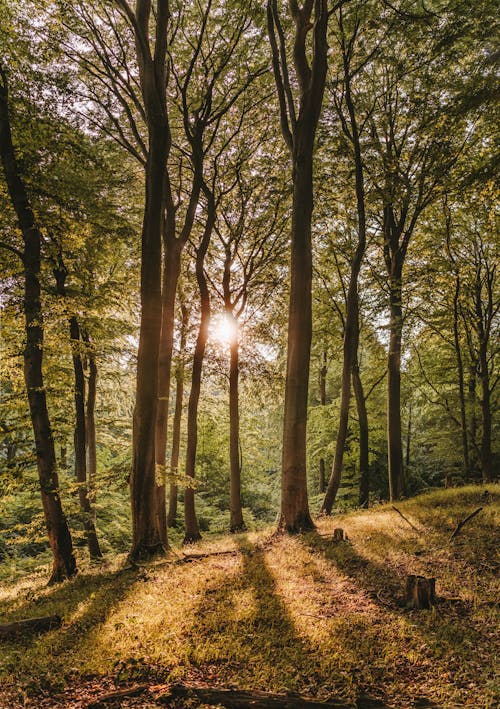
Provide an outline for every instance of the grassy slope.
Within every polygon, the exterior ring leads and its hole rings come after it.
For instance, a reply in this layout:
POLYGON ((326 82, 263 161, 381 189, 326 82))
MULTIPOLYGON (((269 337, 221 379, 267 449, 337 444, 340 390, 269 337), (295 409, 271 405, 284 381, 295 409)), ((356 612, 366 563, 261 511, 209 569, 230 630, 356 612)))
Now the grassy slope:
POLYGON ((42 636, 0 645, 0 678, 5 685, 13 678, 18 688, 29 693, 45 687, 51 694, 66 683, 74 687, 87 675, 105 675, 124 680, 202 680, 209 683, 283 692, 295 691, 324 698, 342 697, 351 702, 359 692, 383 699, 389 706, 404 707, 427 698, 443 706, 494 707, 493 663, 498 643, 495 621, 495 558, 498 542, 495 523, 500 495, 500 486, 489 486, 486 500, 483 489, 472 487, 428 494, 397 506, 422 531, 418 534, 389 506, 318 521, 318 532, 291 538, 271 538, 271 532, 234 536, 199 544, 195 552, 234 549, 235 554, 214 556, 187 564, 156 564, 136 570, 105 570, 85 573, 57 588, 45 588, 43 576, 32 576, 10 586, 0 587, 0 611, 3 621, 60 612, 64 619, 63 627, 42 636), (444 599, 433 611, 406 611, 398 605, 405 576, 411 572, 437 577, 437 594, 444 599), (458 521, 482 504, 484 508, 450 544, 447 539, 458 521), (340 525, 349 533, 350 543, 332 544, 328 535, 340 525))

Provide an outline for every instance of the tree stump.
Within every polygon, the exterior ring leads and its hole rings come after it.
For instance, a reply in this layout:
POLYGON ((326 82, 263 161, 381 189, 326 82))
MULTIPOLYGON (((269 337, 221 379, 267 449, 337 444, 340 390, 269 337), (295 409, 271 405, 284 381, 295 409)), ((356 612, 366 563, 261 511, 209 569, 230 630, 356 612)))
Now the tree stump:
POLYGON ((348 540, 348 536, 347 535, 342 528, 335 528, 333 532, 333 536, 332 541, 335 542, 347 541, 348 540))
POLYGON ((405 599, 406 607, 410 609, 430 609, 435 603, 435 578, 427 578, 423 576, 415 575, 409 575, 406 580, 405 595, 405 599))

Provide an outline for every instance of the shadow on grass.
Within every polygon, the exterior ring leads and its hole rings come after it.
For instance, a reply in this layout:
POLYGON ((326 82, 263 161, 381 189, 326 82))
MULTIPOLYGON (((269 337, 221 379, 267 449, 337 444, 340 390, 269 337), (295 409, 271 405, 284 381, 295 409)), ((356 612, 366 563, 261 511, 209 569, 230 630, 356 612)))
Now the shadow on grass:
POLYGON ((187 637, 190 644, 189 660, 198 678, 209 684, 212 676, 214 684, 237 685, 239 689, 265 690, 281 693, 296 693, 344 701, 346 707, 386 707, 381 701, 356 695, 357 689, 353 678, 341 672, 335 677, 334 660, 329 661, 329 671, 325 673, 325 659, 321 647, 311 644, 308 639, 299 633, 285 604, 278 593, 275 579, 266 561, 264 552, 250 543, 243 537, 238 542, 242 555, 242 570, 222 585, 216 584, 207 588, 195 614, 195 621, 187 637))
POLYGON ((9 603, 4 603, 1 610, 6 622, 26 618, 57 614, 63 618, 63 625, 42 635, 28 634, 4 640, 0 644, 0 679, 14 680, 18 685, 34 689, 56 690, 62 688, 66 679, 80 669, 72 667, 67 656, 70 651, 73 658, 77 656, 78 648, 83 646, 129 592, 140 576, 136 569, 91 574, 82 574, 60 585, 29 594, 22 604, 16 603, 14 612, 8 613, 9 603))

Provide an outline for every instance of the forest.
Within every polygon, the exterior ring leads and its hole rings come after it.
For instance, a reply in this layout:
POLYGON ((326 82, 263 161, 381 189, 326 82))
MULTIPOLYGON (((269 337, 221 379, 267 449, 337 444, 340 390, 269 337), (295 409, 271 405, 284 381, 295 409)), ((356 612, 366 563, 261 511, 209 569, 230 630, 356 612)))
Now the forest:
POLYGON ((0 706, 46 706, 425 707, 494 706, 494 596, 500 463, 499 378, 500 291, 498 273, 498 7, 490 0, 0 0, 0 372, 0 655, 0 706), (369 637, 380 655, 371 663, 369 637))

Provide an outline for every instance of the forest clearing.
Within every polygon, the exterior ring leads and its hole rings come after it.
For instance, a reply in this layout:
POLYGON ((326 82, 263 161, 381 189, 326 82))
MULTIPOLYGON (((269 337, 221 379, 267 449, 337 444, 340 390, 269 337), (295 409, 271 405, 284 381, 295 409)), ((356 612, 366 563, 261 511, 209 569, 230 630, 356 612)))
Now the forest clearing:
POLYGON ((497 521, 500 469, 500 319, 498 3, 485 0, 0 0, 0 707, 217 706, 263 709, 495 706, 497 521))
MULTIPOLYGON (((397 505, 407 522, 390 505, 317 520, 317 532, 296 536, 274 536, 273 529, 210 540, 192 547, 173 550, 167 559, 130 568, 123 559, 83 568, 78 576, 59 587, 46 588, 46 569, 0 587, 0 605, 2 620, 59 614, 63 625, 42 635, 23 635, 11 641, 1 640, 1 685, 0 706, 85 707, 119 688, 139 689, 141 693, 99 706, 165 706, 154 698, 168 695, 169 686, 178 684, 264 691, 284 695, 290 691, 322 701, 335 700, 345 707, 494 707, 496 701, 495 668, 500 642, 498 630, 498 539, 499 485, 490 485, 487 490, 475 487, 431 493, 397 505), (403 602, 405 578, 409 573, 436 577, 437 604, 430 610, 407 610, 403 602), (450 541, 455 525, 480 505, 484 509, 450 541), (333 528, 342 525, 350 541, 332 543, 333 528), (205 556, 182 563, 183 554, 205 556)), ((203 702, 177 703, 170 699, 168 706, 203 706, 203 702)))

